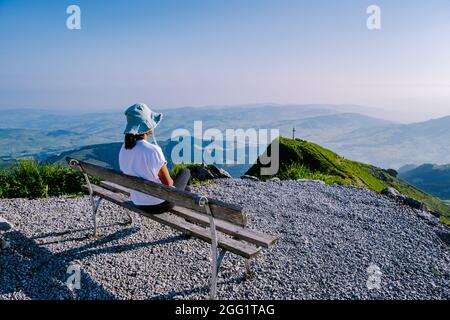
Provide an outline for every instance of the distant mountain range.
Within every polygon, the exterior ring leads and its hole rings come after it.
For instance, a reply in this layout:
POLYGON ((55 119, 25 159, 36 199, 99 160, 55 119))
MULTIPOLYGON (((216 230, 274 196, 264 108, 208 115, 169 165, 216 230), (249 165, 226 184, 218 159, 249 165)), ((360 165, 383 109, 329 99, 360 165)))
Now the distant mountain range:
POLYGON ((441 199, 450 200, 450 165, 443 165, 426 164, 419 166, 406 166, 400 169, 398 176, 402 179, 435 196, 441 199))
MULTIPOLYGON (((450 165, 445 165, 425 164, 419 166, 411 164, 401 167, 398 171, 398 177, 406 181, 422 190, 431 194, 443 200, 450 199, 450 165)), ((87 146, 74 150, 68 151, 56 156, 51 156, 47 158, 46 162, 51 163, 57 163, 66 166, 65 157, 68 156, 87 161, 112 169, 119 170, 118 155, 122 142, 101 144, 87 146)), ((240 165, 218 165, 229 172, 234 177, 241 177, 251 166, 251 164, 244 164, 240 165)), ((169 140, 160 142, 160 145, 167 156, 169 168, 173 166, 170 157, 172 150, 176 143, 169 140)), ((210 141, 204 141, 203 144, 207 145, 210 141)), ((195 142, 199 145, 201 143, 195 142)))
MULTIPOLYGON (((379 167, 396 169, 407 164, 420 165, 424 163, 432 163, 443 164, 450 163, 450 117, 411 124, 400 124, 366 115, 375 113, 371 109, 357 106, 333 105, 290 105, 260 104, 258 105, 209 107, 199 108, 188 107, 163 110, 164 116, 163 124, 155 132, 159 142, 169 139, 173 130, 179 128, 187 129, 192 133, 194 120, 203 120, 203 129, 216 128, 220 130, 240 128, 279 128, 281 136, 292 137, 292 128, 296 128, 296 137, 318 143, 339 153, 346 157, 375 165, 379 167)), ((0 110, 0 164, 19 157, 30 157, 43 160, 66 151, 77 150, 85 146, 107 144, 121 141, 123 137, 122 133, 125 123, 125 117, 122 112, 110 112, 79 114, 75 112, 23 109, 17 110, 0 110)))
POLYGON ((399 168, 406 164, 412 164, 419 165, 425 163, 430 163, 445 164, 450 163, 450 117, 439 118, 424 122, 409 124, 390 124, 382 126, 357 129, 349 133, 342 135, 338 135, 334 138, 323 142, 323 145, 339 152, 350 158, 370 163, 378 166, 385 167, 399 168))

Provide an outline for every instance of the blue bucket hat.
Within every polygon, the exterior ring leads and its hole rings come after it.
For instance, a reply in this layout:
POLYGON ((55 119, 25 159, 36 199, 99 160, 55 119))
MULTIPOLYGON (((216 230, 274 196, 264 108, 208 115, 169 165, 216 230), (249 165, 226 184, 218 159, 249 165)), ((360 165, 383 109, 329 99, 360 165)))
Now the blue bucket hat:
POLYGON ((138 103, 131 106, 124 112, 127 118, 127 125, 124 134, 140 135, 145 133, 156 128, 162 119, 162 113, 157 113, 152 111, 147 105, 142 103, 138 103))

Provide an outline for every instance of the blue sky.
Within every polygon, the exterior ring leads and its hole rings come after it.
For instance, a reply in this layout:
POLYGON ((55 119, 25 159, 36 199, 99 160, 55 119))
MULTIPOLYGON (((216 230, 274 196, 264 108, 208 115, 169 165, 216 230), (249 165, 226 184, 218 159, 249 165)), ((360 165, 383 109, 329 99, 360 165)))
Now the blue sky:
POLYGON ((120 109, 136 101, 160 107, 242 104, 263 102, 356 104, 384 108, 393 113, 401 113, 405 119, 414 120, 450 114, 450 0, 413 1, 317 0, 304 1, 266 0, 208 0, 158 1, 118 0, 52 1, 0 0, 0 108, 18 107, 99 109, 120 109), (366 29, 366 7, 374 3, 381 7, 382 28, 379 32, 366 29), (67 30, 66 25, 66 8, 73 3, 81 7, 81 30, 67 30))

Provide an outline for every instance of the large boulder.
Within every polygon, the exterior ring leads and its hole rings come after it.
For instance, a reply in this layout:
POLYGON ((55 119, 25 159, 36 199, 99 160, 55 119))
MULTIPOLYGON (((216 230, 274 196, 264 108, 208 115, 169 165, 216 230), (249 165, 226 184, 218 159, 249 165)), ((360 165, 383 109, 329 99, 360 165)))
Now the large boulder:
POLYGON ((438 225, 440 222, 440 220, 431 214, 427 212, 423 211, 419 211, 417 214, 418 217, 422 219, 426 222, 431 225, 438 225))
POLYGON ((410 206, 411 208, 423 211, 428 212, 429 210, 427 206, 421 202, 411 197, 402 195, 399 198, 404 204, 410 206))
POLYGON ((410 207, 424 212, 430 213, 435 217, 436 217, 436 213, 431 213, 428 207, 423 203, 409 196, 403 195, 398 191, 395 188, 389 187, 381 191, 381 195, 382 194, 391 198, 397 199, 397 200, 410 207))
POLYGON ((392 187, 388 187, 381 191, 381 194, 392 198, 396 198, 401 196, 400 192, 396 190, 396 189, 392 187))
POLYGON ((257 177, 249 175, 245 175, 241 176, 241 179, 246 180, 259 181, 259 179, 257 177))
POLYGON ((205 163, 194 168, 190 168, 191 172, 191 178, 195 180, 202 181, 216 179, 228 178, 232 178, 230 174, 225 170, 217 167, 214 165, 210 164, 206 165, 205 163))

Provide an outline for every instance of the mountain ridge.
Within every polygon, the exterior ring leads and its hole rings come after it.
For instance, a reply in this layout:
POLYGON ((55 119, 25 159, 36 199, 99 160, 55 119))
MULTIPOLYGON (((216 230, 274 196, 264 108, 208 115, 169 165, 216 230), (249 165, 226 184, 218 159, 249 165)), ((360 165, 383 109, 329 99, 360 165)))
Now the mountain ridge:
POLYGON ((450 200, 450 164, 445 165, 441 165, 431 164, 427 163, 410 169, 410 170, 399 172, 399 177, 407 181, 425 191, 426 191, 443 200, 450 200))

